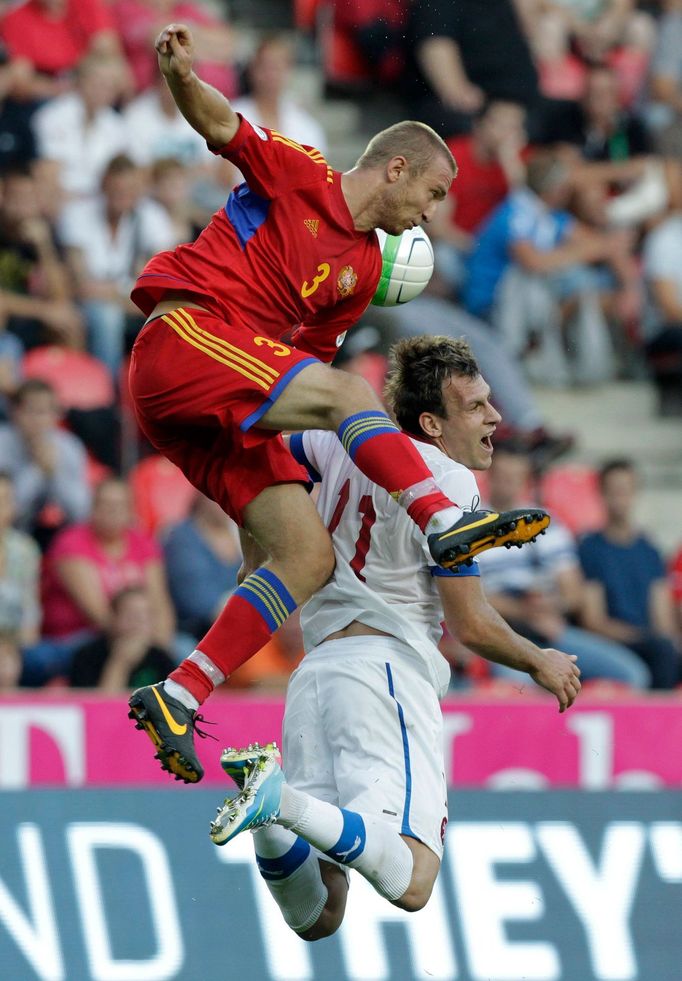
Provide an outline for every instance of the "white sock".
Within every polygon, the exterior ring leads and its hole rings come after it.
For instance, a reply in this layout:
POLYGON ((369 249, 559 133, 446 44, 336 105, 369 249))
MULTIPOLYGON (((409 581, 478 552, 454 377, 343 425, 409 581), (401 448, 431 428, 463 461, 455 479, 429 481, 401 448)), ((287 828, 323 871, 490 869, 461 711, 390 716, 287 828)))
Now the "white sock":
POLYGON ((324 909, 328 898, 328 891, 322 879, 318 858, 308 843, 283 827, 274 826, 256 831, 253 835, 258 868, 271 894, 277 903, 288 926, 296 932, 303 932, 309 929, 316 923, 324 909))
POLYGON ((393 826, 383 821, 340 808, 283 784, 280 813, 277 823, 291 830, 336 861, 355 869, 367 879, 381 895, 390 900, 397 900, 407 891, 412 877, 413 863, 412 852, 393 826))
POLYGON ((463 516, 461 509, 454 507, 450 507, 437 512, 428 520, 425 531, 426 536, 435 533, 439 533, 449 529, 460 520, 463 516))
POLYGON ((164 691, 171 697, 182 703, 191 711, 196 711, 199 707, 199 701, 183 686, 171 679, 166 679, 163 684, 164 691))

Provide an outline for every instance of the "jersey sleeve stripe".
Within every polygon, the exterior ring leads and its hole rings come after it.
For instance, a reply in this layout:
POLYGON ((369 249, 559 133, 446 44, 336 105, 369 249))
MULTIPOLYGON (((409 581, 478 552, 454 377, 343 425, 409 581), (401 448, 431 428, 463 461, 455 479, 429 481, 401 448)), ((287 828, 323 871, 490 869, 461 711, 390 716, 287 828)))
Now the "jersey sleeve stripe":
POLYGON ((289 438, 289 449, 295 460, 306 468, 312 481, 316 483, 321 482, 322 477, 309 460, 305 452, 303 437, 303 433, 293 433, 289 438))

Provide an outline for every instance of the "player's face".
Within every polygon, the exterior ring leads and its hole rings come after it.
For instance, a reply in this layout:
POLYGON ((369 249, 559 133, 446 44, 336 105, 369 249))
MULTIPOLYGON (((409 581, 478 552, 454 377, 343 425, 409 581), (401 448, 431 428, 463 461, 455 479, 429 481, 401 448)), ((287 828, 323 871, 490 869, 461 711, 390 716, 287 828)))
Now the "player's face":
POLYGON ((440 440, 441 447, 450 458, 473 470, 486 470, 491 466, 493 451, 491 438, 501 417, 490 401, 490 388, 481 375, 471 378, 453 375, 444 385, 443 391, 447 417, 441 420, 442 434, 440 440))
POLYGON ((406 230, 431 221, 440 202, 444 200, 453 181, 453 176, 450 164, 444 157, 436 156, 419 176, 412 176, 407 168, 403 169, 394 183, 390 185, 383 203, 381 220, 376 224, 389 234, 398 235, 406 230))

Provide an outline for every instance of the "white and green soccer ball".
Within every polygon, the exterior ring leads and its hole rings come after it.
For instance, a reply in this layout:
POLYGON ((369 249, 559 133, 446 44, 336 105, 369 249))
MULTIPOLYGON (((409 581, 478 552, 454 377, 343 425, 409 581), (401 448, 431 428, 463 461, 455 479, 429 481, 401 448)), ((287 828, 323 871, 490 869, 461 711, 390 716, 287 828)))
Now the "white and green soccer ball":
POLYGON ((429 237, 420 226, 405 231, 400 235, 389 235, 381 229, 376 230, 382 253, 382 270, 377 290, 371 303, 378 306, 387 307, 403 304, 417 297, 424 289, 430 280, 434 269, 434 252, 429 237))

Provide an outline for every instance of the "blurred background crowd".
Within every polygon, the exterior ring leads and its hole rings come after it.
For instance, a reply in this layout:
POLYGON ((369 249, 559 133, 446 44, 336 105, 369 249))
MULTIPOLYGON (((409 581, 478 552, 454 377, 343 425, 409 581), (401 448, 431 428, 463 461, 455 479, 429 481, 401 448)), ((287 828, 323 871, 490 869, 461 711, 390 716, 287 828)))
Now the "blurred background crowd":
MULTIPOLYGON (((350 167, 374 131, 406 117, 427 121, 449 142, 460 172, 429 231, 438 260, 429 292, 402 308, 369 310, 339 353, 339 367, 362 374, 380 392, 393 339, 422 331, 468 337, 503 417, 493 467, 480 481, 483 503, 498 510, 541 501, 555 516, 550 532, 531 548, 482 555, 484 581, 491 600, 516 629, 535 640, 579 655, 584 679, 603 690, 681 689, 682 677, 682 0, 264 0, 256 5, 242 0, 22 0, 0 3, 0 688, 71 686, 117 691, 162 679, 206 630, 235 584, 241 560, 237 530, 213 503, 196 494, 173 465, 153 454, 136 428, 126 382, 129 349, 143 321, 129 299, 130 287, 145 261, 158 251, 195 238, 241 176, 225 161, 214 157, 178 113, 157 69, 153 41, 166 22, 189 23, 199 52, 198 71, 250 119, 324 151, 334 168, 350 167)), ((296 616, 233 678, 231 686, 281 691, 303 651, 296 616)), ((524 681, 479 659, 446 636, 454 688, 519 688, 524 681)))

